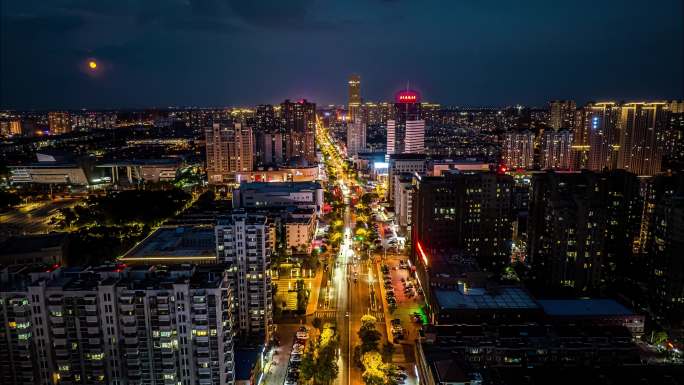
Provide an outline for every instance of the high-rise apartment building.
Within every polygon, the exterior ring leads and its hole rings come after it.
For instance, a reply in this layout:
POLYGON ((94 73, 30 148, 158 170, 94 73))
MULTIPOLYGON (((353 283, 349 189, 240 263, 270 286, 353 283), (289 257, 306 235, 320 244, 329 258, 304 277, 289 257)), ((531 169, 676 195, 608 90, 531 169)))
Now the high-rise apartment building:
POLYGON ((641 176, 651 176, 661 171, 662 162, 666 132, 669 117, 666 103, 628 103, 620 106, 621 112, 619 118, 619 149, 617 163, 617 168, 624 169, 641 176))
POLYGON ((50 134, 55 135, 59 135, 67 133, 72 131, 71 120, 69 113, 65 112, 48 112, 48 119, 50 134))
POLYGON ((557 131, 553 130, 545 130, 542 137, 541 150, 542 154, 541 165, 541 169, 547 169, 570 170, 572 165, 571 158, 571 152, 573 135, 568 129, 562 129, 557 131))
POLYGON ((583 121, 584 128, 588 134, 588 156, 587 169, 594 171, 601 171, 605 169, 615 169, 617 160, 620 136, 619 129, 620 107, 616 103, 610 102, 596 103, 589 104, 583 108, 584 112, 583 121))
POLYGON ((502 153, 502 161, 508 168, 518 168, 529 169, 534 166, 534 140, 535 136, 533 132, 528 130, 521 131, 513 131, 505 133, 503 138, 502 153))
POLYGON ((365 151, 366 147, 366 124, 362 122, 361 118, 355 118, 357 119, 347 124, 347 153, 350 157, 356 155, 361 152, 365 151))
POLYGON ((392 154, 402 154, 407 153, 419 154, 424 152, 425 121, 421 119, 421 107, 419 94, 416 91, 408 90, 398 92, 395 96, 395 100, 394 115, 393 119, 387 120, 387 155, 388 159, 392 154))
POLYGON ((370 125, 385 125, 387 121, 393 119, 394 115, 394 105, 390 103, 384 102, 381 103, 365 102, 362 106, 363 121, 370 125))
POLYGON ((17 119, 10 120, 0 120, 0 135, 5 136, 13 136, 22 134, 21 121, 17 119))
POLYGON ((675 164, 684 165, 684 112, 670 112, 669 117, 669 122, 665 136, 664 151, 664 156, 670 164, 675 164))
POLYGON ((657 316, 669 320, 681 320, 684 315, 684 259, 681 254, 684 249, 684 175, 670 176, 671 183, 678 186, 664 193, 654 204, 649 230, 651 235, 646 246, 649 260, 650 276, 649 284, 651 303, 657 316))
POLYGON ((589 142, 589 128, 592 126, 586 122, 587 111, 583 107, 575 112, 574 127, 572 133, 573 134, 571 150, 571 170, 582 170, 588 168, 589 158, 589 151, 590 147, 589 142))
POLYGON ((235 275, 236 289, 235 294, 237 307, 236 314, 236 327, 242 335, 257 336, 262 336, 267 339, 270 334, 272 325, 272 308, 270 265, 271 254, 275 240, 275 230, 266 216, 241 212, 235 212, 230 215, 219 219, 215 227, 217 255, 218 261, 232 267, 232 271, 235 275))
POLYGON ((209 183, 216 184, 231 182, 235 180, 235 173, 240 172, 253 171, 253 136, 252 129, 244 126, 240 123, 229 124, 221 123, 213 123, 212 126, 205 129, 207 173, 209 183))
POLYGON ((621 170, 599 173, 587 171, 570 173, 558 173, 551 171, 534 175, 532 182, 532 192, 528 222, 528 254, 537 276, 548 285, 569 287, 581 292, 601 287, 621 273, 630 262, 632 247, 639 235, 639 220, 641 209, 638 180, 635 175, 621 170))
POLYGON ((361 79, 359 75, 354 74, 349 77, 348 84, 349 94, 348 101, 349 121, 354 122, 358 119, 362 119, 360 120, 363 121, 363 117, 361 113, 361 107, 362 103, 361 94, 361 79))
POLYGON ((474 258, 482 269, 500 269, 510 262, 510 256, 512 229, 510 221, 511 211, 511 195, 513 180, 512 176, 490 172, 477 172, 465 173, 453 170, 445 172, 442 176, 425 176, 417 179, 413 199, 412 249, 414 261, 429 270, 433 265, 442 265, 458 256, 474 258))
POLYGON ((0 290, 0 383, 5 384, 103 384, 120 385, 133 384, 156 385, 179 384, 234 384, 235 368, 233 353, 233 284, 224 267, 180 267, 167 269, 104 267, 65 270, 38 266, 6 268, 0 276, 3 281, 0 290))
POLYGON ((316 107, 315 103, 310 103, 305 98, 296 102, 292 102, 288 100, 280 104, 280 114, 286 137, 286 159, 291 160, 298 158, 305 160, 310 163, 316 163, 315 143, 316 107))
POLYGON ((549 102, 549 126, 555 130, 563 129, 571 129, 574 125, 574 121, 576 109, 576 103, 572 100, 554 100, 549 102))

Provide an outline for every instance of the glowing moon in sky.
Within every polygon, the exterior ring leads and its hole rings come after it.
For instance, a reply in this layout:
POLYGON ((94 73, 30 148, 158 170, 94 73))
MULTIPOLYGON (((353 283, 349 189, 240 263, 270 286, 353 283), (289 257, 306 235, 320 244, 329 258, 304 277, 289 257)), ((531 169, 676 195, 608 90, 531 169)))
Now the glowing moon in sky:
POLYGON ((89 68, 92 70, 93 70, 97 69, 97 65, 98 66, 96 61, 92 60, 91 59, 88 63, 89 68))

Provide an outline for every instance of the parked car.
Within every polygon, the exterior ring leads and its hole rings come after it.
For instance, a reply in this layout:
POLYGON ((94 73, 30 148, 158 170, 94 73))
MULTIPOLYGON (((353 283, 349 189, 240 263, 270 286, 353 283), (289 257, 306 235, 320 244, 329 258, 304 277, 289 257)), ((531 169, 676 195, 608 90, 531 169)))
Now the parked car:
POLYGON ((296 337, 299 339, 309 339, 308 330, 305 326, 301 326, 298 330, 296 334, 296 337))

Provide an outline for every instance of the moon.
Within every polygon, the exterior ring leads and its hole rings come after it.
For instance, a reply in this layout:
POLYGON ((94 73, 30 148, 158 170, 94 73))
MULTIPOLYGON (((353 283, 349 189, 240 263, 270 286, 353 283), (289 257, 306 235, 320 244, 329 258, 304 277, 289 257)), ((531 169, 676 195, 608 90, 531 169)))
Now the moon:
POLYGON ((97 69, 98 65, 96 61, 94 60, 90 60, 88 63, 88 67, 92 70, 93 70, 97 69))

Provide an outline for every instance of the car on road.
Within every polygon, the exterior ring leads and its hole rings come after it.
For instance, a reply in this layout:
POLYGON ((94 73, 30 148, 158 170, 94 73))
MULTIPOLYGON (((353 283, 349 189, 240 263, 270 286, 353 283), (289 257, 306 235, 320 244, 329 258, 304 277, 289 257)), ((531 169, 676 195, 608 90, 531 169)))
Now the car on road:
POLYGON ((302 359, 302 355, 300 354, 292 354, 290 359, 294 362, 300 362, 302 359))
POLYGON ((308 330, 305 326, 301 326, 298 330, 296 334, 296 337, 299 339, 308 339, 309 337, 308 330))

